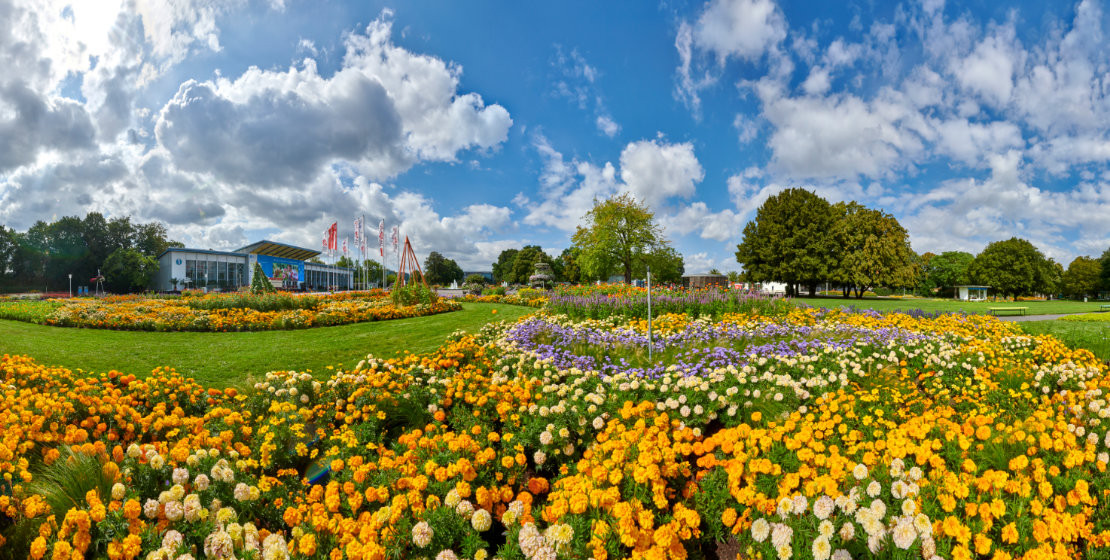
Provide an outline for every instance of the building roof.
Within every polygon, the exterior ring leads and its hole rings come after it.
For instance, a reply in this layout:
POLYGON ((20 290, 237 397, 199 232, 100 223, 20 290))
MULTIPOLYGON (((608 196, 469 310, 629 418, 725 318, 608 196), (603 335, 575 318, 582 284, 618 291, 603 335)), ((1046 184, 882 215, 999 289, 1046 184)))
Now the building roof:
POLYGON ((262 240, 236 250, 237 253, 250 253, 302 261, 306 261, 320 254, 320 251, 267 240, 262 240))
POLYGON ((242 253, 226 251, 219 251, 207 249, 200 249, 184 248, 172 247, 165 250, 156 257, 159 259, 164 255, 171 252, 178 252, 200 254, 204 254, 221 255, 243 257, 242 253))

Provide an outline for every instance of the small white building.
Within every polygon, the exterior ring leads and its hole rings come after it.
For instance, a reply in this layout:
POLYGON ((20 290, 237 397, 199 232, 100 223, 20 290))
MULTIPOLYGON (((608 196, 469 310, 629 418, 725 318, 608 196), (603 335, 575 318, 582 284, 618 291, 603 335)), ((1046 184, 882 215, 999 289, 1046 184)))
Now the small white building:
POLYGON ((260 265, 268 280, 275 286, 290 290, 326 290, 330 288, 347 289, 352 285, 352 269, 307 261, 319 255, 320 251, 264 240, 233 251, 218 251, 171 247, 158 256, 159 269, 152 281, 152 289, 159 291, 198 289, 232 291, 251 284, 256 262, 260 265))
POLYGON ((956 293, 956 299, 963 301, 985 301, 987 298, 987 292, 990 286, 968 285, 955 285, 956 293))

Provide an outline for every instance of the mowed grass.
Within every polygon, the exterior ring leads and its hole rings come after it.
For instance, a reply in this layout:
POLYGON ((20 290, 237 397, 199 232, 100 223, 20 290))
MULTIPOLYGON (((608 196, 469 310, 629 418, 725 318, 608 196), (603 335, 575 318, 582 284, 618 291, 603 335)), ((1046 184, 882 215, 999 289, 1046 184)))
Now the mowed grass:
POLYGON ((323 377, 327 366, 352 367, 369 354, 385 358, 402 352, 427 353, 436 350, 451 333, 457 330, 476 332, 491 321, 514 320, 535 310, 530 308, 498 304, 464 303, 461 311, 423 317, 298 330, 224 333, 117 331, 46 326, 0 319, 0 354, 28 354, 40 363, 93 372, 118 371, 144 377, 157 367, 167 365, 209 387, 246 387, 270 371, 311 371, 323 377))
POLYGON ((1035 335, 1046 334, 1055 336, 1071 348, 1084 348, 1090 350, 1103 361, 1110 361, 1110 323, 1104 322, 1079 322, 1055 320, 1047 321, 1033 321, 1018 323, 1026 333, 1035 335))
POLYGON ((946 299, 911 298, 901 299, 871 298, 858 299, 854 298, 824 297, 814 298, 802 297, 795 300, 810 306, 832 308, 844 306, 852 306, 862 309, 873 309, 877 311, 890 311, 894 310, 907 311, 919 309, 929 313, 946 312, 962 312, 972 314, 988 314, 991 307, 1028 307, 1026 314, 1031 315, 1066 314, 1100 311, 1100 306, 1108 302, 1085 302, 1058 300, 1046 301, 996 302, 969 302, 946 299))

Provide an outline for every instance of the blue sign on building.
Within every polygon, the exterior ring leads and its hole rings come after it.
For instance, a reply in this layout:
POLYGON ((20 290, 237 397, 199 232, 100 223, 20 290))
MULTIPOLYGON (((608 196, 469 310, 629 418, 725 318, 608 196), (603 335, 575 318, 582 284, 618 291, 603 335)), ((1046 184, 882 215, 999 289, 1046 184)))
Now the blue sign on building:
POLYGON ((304 262, 296 260, 270 256, 268 255, 258 255, 257 260, 266 276, 270 279, 275 280, 281 280, 284 286, 292 288, 296 288, 298 283, 305 281, 304 262))

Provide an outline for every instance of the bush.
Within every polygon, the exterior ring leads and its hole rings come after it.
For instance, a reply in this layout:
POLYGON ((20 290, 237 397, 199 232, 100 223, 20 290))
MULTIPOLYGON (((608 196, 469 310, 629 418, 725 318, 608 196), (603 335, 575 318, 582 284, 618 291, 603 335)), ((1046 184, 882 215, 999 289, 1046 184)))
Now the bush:
POLYGON ((429 288, 423 284, 412 283, 404 286, 395 285, 391 293, 392 299, 396 307, 401 307, 422 304, 431 304, 438 301, 438 296, 429 288))
POLYGON ((505 287, 498 286, 498 287, 489 288, 485 288, 481 290, 481 295, 486 296, 502 296, 506 295, 507 291, 505 287))

